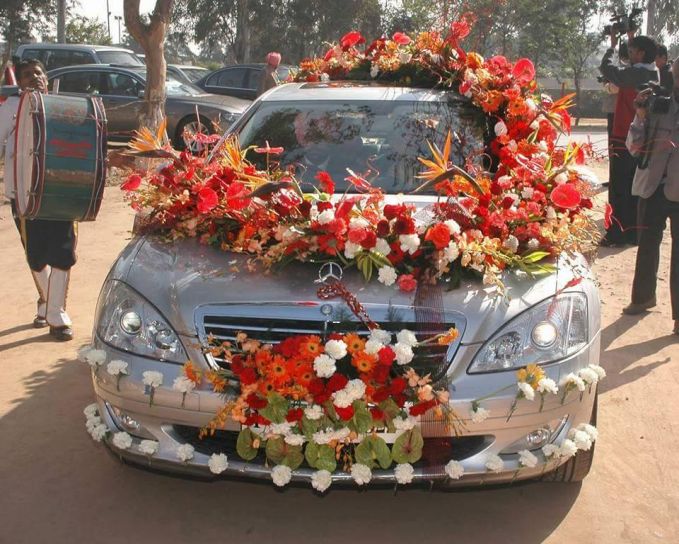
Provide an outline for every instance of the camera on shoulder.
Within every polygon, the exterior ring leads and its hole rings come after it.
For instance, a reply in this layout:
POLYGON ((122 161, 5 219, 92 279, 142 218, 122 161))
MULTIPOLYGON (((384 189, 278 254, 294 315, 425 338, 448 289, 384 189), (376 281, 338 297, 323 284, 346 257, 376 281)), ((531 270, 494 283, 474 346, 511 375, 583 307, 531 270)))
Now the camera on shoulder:
POLYGON ((665 114, 669 113, 671 104, 671 93, 656 82, 648 82, 639 86, 638 89, 640 92, 651 88, 652 92, 643 105, 651 114, 665 114))

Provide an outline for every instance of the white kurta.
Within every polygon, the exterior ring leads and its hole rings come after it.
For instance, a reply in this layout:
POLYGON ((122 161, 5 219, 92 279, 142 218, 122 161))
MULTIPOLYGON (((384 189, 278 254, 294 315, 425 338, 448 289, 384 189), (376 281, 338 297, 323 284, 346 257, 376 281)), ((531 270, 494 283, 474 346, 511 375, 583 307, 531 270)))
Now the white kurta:
POLYGON ((17 96, 10 96, 4 102, 0 103, 0 158, 4 157, 4 174, 5 196, 9 199, 15 198, 14 189, 14 168, 15 146, 15 138, 16 116, 18 109, 20 98, 17 96))

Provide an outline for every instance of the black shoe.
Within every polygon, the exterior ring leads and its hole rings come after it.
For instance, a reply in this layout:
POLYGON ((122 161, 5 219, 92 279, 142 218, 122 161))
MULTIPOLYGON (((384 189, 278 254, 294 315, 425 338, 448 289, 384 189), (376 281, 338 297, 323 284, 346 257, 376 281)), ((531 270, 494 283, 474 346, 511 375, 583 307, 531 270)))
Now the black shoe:
POLYGON ((57 341, 69 341, 73 339, 73 331, 70 326, 54 327, 50 326, 50 332, 49 330, 50 335, 54 337, 57 341))
POLYGON ((34 328, 43 328, 48 326, 48 324, 45 318, 40 316, 36 316, 33 321, 33 324, 34 328))
POLYGON ((613 241, 608 238, 604 237, 599 243, 600 247, 614 248, 618 248, 626 246, 626 242, 621 240, 619 241, 613 241))
POLYGON ((642 313, 656 306, 656 298, 654 297, 651 299, 643 303, 632 303, 627 306, 622 310, 624 314, 629 315, 637 315, 642 313))

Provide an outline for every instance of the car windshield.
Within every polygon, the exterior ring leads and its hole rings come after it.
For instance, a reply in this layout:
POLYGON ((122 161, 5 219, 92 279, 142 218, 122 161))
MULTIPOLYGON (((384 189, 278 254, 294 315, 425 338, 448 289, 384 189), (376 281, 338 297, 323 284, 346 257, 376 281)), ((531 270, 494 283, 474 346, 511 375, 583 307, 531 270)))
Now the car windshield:
MULTIPOLYGON (((166 76, 166 96, 197 96, 206 93, 202 89, 190 83, 178 80, 176 77, 168 73, 166 76)), ((146 80, 146 70, 138 70, 138 73, 146 80)))
MULTIPOLYGON (((347 168, 364 177, 388 193, 410 192, 423 182, 415 177, 424 169, 417 157, 432 159, 432 154, 426 142, 430 142, 442 149, 449 130, 454 134, 451 159, 457 165, 464 166, 466 159, 480 159, 483 152, 483 137, 482 118, 463 101, 321 101, 263 102, 238 131, 242 147, 259 146, 284 147, 279 159, 282 166, 293 166, 303 182, 314 182, 315 175, 322 170, 329 172, 337 184, 337 191, 347 189, 347 168)), ((261 167, 264 163, 264 157, 251 151, 249 157, 261 167)))
POLYGON ((137 56, 127 51, 105 50, 100 50, 96 52, 102 64, 113 64, 124 65, 143 66, 143 64, 137 56))
POLYGON ((208 73, 209 73, 209 70, 200 68, 181 68, 181 71, 193 82, 197 81, 208 73))

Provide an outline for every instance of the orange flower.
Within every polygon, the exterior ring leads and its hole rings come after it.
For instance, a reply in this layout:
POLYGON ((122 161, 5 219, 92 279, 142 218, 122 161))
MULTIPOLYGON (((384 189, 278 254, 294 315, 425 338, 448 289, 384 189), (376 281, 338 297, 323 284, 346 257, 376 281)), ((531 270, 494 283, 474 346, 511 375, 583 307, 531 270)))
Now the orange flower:
POLYGON ((354 355, 363 351, 365 344, 365 340, 361 339, 359 335, 354 333, 349 333, 343 337, 343 341, 346 343, 348 352, 354 355))
POLYGON ((372 371, 375 367, 377 362, 377 357, 374 355, 368 354, 362 351, 359 351, 353 355, 352 360, 352 364, 359 372, 364 373, 368 373, 372 371))
POLYGON ((508 105, 507 110, 510 116, 517 117, 526 116, 529 110, 523 99, 511 100, 508 105))
POLYGON ((208 371, 206 378, 211 384, 213 388, 214 392, 223 392, 226 386, 226 380, 220 376, 218 372, 214 371, 208 371))
POLYGON ((447 332, 439 336, 437 341, 439 345, 449 345, 457 339, 459 335, 459 331, 454 328, 450 328, 447 332))
POLYGON ((301 343, 300 348, 300 353, 311 358, 314 358, 319 355, 323 352, 323 347, 321 344, 321 338, 317 336, 307 336, 306 340, 301 343))
POLYGON ((279 386, 284 384, 288 381, 289 377, 288 371, 285 364, 285 360, 279 356, 275 356, 270 364, 268 369, 268 373, 271 377, 271 379, 275 385, 279 386))
POLYGON ((297 369, 294 375, 295 382, 306 389, 315 376, 312 365, 308 364, 304 364, 297 369))
POLYGON ((202 382, 202 376, 200 370, 196 368, 191 361, 188 361, 184 364, 183 369, 184 375, 195 384, 198 385, 202 382))
POLYGON ((481 101, 481 106, 485 112, 489 113, 493 113, 497 111, 502 105, 504 98, 501 92, 496 90, 492 90, 487 92, 481 101))
POLYGON ((264 396, 268 396, 268 394, 276 391, 276 389, 273 383, 266 381, 261 381, 258 385, 258 391, 264 396))

